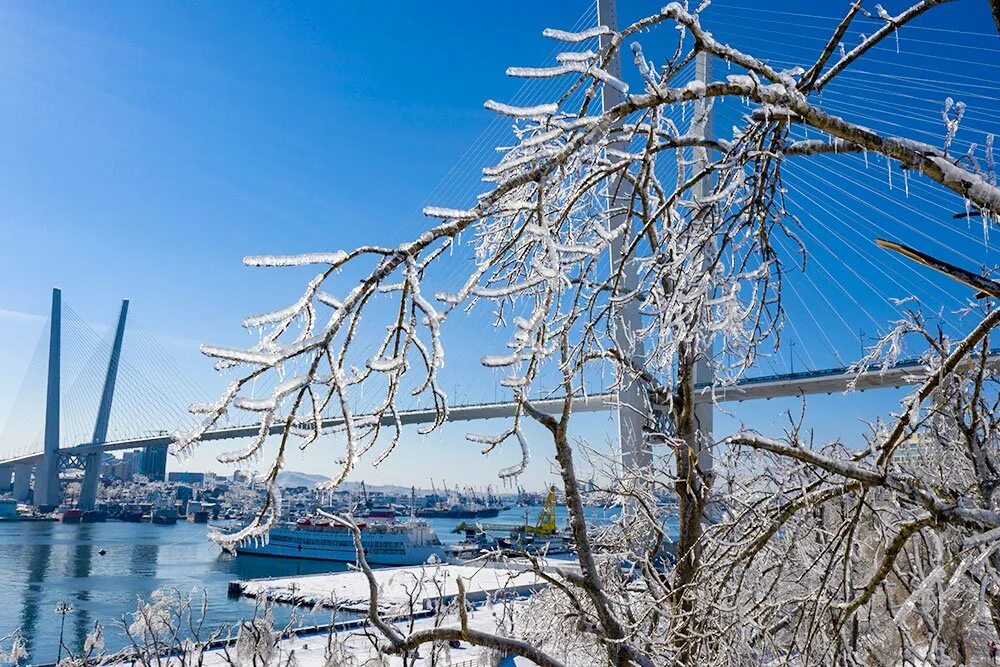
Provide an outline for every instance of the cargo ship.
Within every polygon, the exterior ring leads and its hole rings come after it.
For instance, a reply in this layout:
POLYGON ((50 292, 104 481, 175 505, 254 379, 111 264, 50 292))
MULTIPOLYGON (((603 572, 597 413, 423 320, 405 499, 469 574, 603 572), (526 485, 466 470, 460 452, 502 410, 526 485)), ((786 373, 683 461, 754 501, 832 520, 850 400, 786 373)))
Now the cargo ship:
POLYGON ((497 506, 477 506, 460 504, 440 507, 417 508, 415 511, 416 516, 423 518, 473 519, 490 518, 496 518, 503 507, 497 506))
MULTIPOLYGON (((335 522, 310 517, 300 519, 294 523, 282 523, 271 529, 266 543, 247 543, 236 547, 237 554, 325 561, 355 562, 357 558, 352 531, 335 522)), ((389 512, 370 512, 366 520, 358 521, 364 553, 369 564, 399 566, 423 564, 432 557, 443 559, 444 549, 434 530, 424 521, 414 519, 403 522, 395 521, 395 515, 389 512)))

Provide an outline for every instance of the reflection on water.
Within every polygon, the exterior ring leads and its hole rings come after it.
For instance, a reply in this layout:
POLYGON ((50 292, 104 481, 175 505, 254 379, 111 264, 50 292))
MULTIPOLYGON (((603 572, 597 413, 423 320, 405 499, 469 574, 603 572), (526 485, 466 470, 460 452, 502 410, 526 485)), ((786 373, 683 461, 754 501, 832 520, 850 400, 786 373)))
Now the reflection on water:
POLYGON ((74 548, 73 558, 68 565, 69 575, 80 580, 80 589, 76 591, 73 597, 72 606, 78 611, 73 615, 75 632, 73 646, 82 646, 90 628, 90 615, 86 604, 91 598, 90 591, 85 588, 89 585, 88 579, 90 575, 93 552, 92 536, 93 524, 80 525, 81 542, 74 548))
MULTIPOLYGON (((12 567, 16 562, 27 563, 27 583, 20 612, 20 621, 18 625, 24 633, 30 655, 36 645, 36 631, 39 625, 39 604, 49 564, 52 548, 48 540, 53 525, 49 523, 31 524, 38 529, 39 542, 32 544, 18 545, 20 559, 16 556, 0 560, 12 567)), ((3 623, 2 627, 14 630, 14 626, 3 623)), ((10 608, 4 604, 3 608, 10 608)))
MULTIPOLYGON (((96 621, 103 623, 107 648, 118 648, 126 642, 120 625, 134 610, 138 598, 146 598, 157 588, 173 587, 182 593, 208 593, 208 625, 230 624, 252 613, 252 605, 244 600, 230 600, 225 593, 230 579, 316 573, 345 569, 342 563, 301 563, 289 560, 262 558, 233 558, 206 539, 206 526, 182 523, 172 526, 112 522, 71 525, 45 522, 31 523, 0 523, 0 578, 4 583, 4 595, 10 604, 0 604, 0 637, 19 627, 25 636, 33 662, 54 661, 58 646, 60 619, 54 608, 64 600, 73 608, 66 618, 65 644, 75 650, 81 647, 96 621)), ((327 613, 307 617, 311 623, 328 621, 327 613)), ((279 623, 288 619, 288 609, 277 612, 279 623)))
MULTIPOLYGON (((0 580, 5 604, 0 604, 0 637, 20 627, 30 648, 32 662, 53 662, 56 656, 60 623, 55 608, 63 600, 74 608, 66 620, 66 645, 77 651, 97 620, 104 626, 107 649, 118 649, 126 643, 120 624, 135 610, 137 598, 147 598, 155 590, 170 586, 182 593, 208 593, 207 627, 231 624, 254 613, 252 601, 227 598, 228 582, 235 579, 299 575, 347 570, 343 563, 228 555, 207 539, 207 526, 182 522, 174 526, 116 522, 68 525, 46 522, 0 523, 0 580)), ((462 539, 450 532, 457 521, 437 518, 431 522, 444 543, 462 539)), ((523 523, 524 509, 514 509, 501 514, 497 523, 523 523)), ((329 613, 297 613, 304 623, 321 623, 330 621, 329 613)), ((280 606, 275 613, 277 623, 287 622, 290 611, 280 606)), ((558 523, 565 526, 565 508, 558 508, 558 523)), ((533 523, 537 507, 528 511, 533 523)))

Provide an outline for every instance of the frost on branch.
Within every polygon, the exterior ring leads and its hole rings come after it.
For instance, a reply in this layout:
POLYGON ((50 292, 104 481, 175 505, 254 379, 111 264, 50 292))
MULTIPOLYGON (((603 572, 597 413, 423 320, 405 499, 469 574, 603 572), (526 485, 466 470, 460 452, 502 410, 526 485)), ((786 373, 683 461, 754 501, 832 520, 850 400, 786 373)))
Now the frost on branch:
MULTIPOLYGON (((698 426, 696 402, 714 392, 696 393, 696 368, 710 368, 717 388, 737 381, 780 341, 784 322, 782 281, 789 261, 805 261, 809 251, 785 202, 787 161, 845 152, 871 153, 941 186, 989 224, 1000 212, 991 141, 957 158, 949 152, 961 130, 962 106, 947 104, 942 146, 887 134, 826 109, 819 91, 939 1, 923 0, 894 15, 876 8, 874 29, 857 41, 850 32, 862 4, 852 2, 818 54, 784 69, 717 39, 688 4, 673 3, 621 30, 546 31, 567 46, 554 63, 509 68, 511 76, 552 79, 563 89, 531 107, 490 100, 487 107, 509 118, 512 131, 495 164, 483 165, 484 191, 473 201, 425 208, 427 227, 397 247, 372 245, 345 252, 250 258, 251 266, 313 266, 314 276, 289 303, 244 320, 260 339, 249 347, 205 346, 204 352, 237 378, 218 402, 194 407, 203 418, 197 430, 178 436, 175 449, 182 454, 235 409, 261 417, 256 439, 221 458, 235 463, 261 456, 266 438, 278 440, 264 476, 269 492, 258 519, 229 540, 260 539, 281 511, 276 479, 290 446, 336 448, 336 486, 366 457, 377 465, 401 440, 404 409, 417 400, 435 414, 421 432, 435 431, 450 414, 442 377, 448 344, 443 327, 470 311, 489 313, 496 336, 464 332, 458 344, 472 348, 513 407, 509 422, 492 433, 470 433, 504 478, 517 478, 532 459, 525 421, 535 421, 552 446, 578 554, 578 572, 559 572, 540 604, 545 628, 587 655, 582 664, 653 665, 969 663, 976 655, 967 638, 995 637, 1000 624, 1000 590, 996 573, 996 409, 984 387, 987 336, 999 317, 986 303, 973 339, 936 339, 919 316, 897 323, 858 365, 858 372, 891 366, 911 337, 928 339, 917 374, 923 383, 893 414, 875 423, 861 452, 837 442, 815 445, 796 418, 778 438, 746 432, 710 441, 698 426), (631 465, 593 453, 592 469, 606 469, 601 495, 622 510, 616 525, 595 532, 584 520, 580 461, 589 447, 572 439, 570 424, 576 400, 632 396, 620 409, 636 412, 649 461, 631 465), (706 138, 703 124, 708 110, 729 98, 755 106, 730 132, 706 138), (725 76, 690 82, 683 73, 700 56, 711 56, 725 76), (667 535, 664 495, 673 495, 677 538, 667 535), (652 61, 637 42, 666 42, 668 55, 652 61), (629 60, 637 73, 620 76, 613 63, 629 60), (448 261, 456 247, 470 249, 473 257, 448 261), (792 139, 791 124, 809 131, 807 140, 792 139), (641 93, 628 89, 625 80, 642 80, 641 93), (710 470, 702 462, 709 451, 717 460, 710 470), (788 245, 801 257, 777 252, 788 245)), ((553 666, 561 661, 508 637, 475 635, 475 640, 553 666)), ((434 633, 392 639, 396 653, 451 636, 471 637, 468 629, 436 628, 434 633)))

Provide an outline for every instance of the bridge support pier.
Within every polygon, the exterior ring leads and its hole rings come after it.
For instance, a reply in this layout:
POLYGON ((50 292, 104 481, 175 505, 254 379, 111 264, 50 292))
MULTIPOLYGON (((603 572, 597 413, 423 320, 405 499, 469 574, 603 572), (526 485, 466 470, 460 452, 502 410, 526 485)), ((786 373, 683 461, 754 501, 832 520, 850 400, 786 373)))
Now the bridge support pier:
POLYGON ((59 479, 60 401, 61 307, 61 290, 54 287, 52 295, 49 347, 45 422, 43 455, 38 465, 35 478, 34 506, 39 507, 54 507, 59 505, 61 499, 59 479))
POLYGON ((85 470, 78 503, 78 507, 83 511, 88 511, 94 509, 96 503, 98 483, 100 478, 101 458, 101 453, 95 453, 85 456, 85 470))
POLYGON ((13 466, 9 465, 0 465, 0 492, 5 492, 10 490, 13 471, 13 466))
POLYGON ((14 465, 13 492, 14 498, 23 502, 28 500, 30 489, 30 482, 33 466, 30 462, 14 465))

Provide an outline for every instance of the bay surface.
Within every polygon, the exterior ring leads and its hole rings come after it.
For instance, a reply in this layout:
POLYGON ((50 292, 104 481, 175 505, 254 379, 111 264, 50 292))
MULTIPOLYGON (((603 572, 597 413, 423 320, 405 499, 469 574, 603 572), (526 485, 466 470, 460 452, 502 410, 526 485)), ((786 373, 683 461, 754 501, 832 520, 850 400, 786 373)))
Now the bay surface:
MULTIPOLYGON (((237 579, 346 571, 346 564, 245 556, 235 557, 225 553, 207 539, 208 526, 181 522, 171 526, 111 522, 86 524, 65 524, 50 522, 0 522, 0 638, 19 628, 28 642, 31 663, 56 661, 62 617, 55 611, 59 602, 67 602, 73 609, 65 618, 64 644, 77 651, 97 620, 105 627, 105 647, 111 651, 126 645, 120 620, 135 611, 138 598, 147 599, 156 589, 173 588, 184 594, 208 595, 207 626, 231 625, 253 614, 253 600, 228 598, 228 582, 237 579)), ((534 522, 539 507, 520 507, 506 511, 490 522, 509 523, 534 522)), ((458 521, 433 518, 431 522, 443 543, 456 542, 462 537, 451 532, 458 521)), ((307 613, 295 612, 302 623, 329 623, 329 612, 307 613)), ((280 605, 275 610, 275 622, 286 623, 290 609, 280 605)), ((607 515, 599 510, 588 510, 591 521, 601 522, 607 515)), ((556 509, 559 526, 566 525, 565 507, 556 509)))

